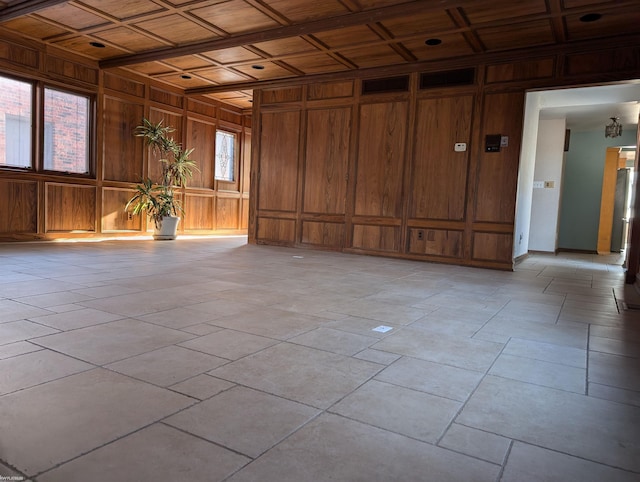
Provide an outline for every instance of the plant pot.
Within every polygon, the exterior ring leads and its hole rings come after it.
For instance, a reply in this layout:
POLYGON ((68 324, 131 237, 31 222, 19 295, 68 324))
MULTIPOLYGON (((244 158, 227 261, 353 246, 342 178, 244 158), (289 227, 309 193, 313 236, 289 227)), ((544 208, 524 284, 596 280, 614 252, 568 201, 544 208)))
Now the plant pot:
POLYGON ((176 239, 177 233, 177 229, 180 218, 175 216, 164 216, 158 226, 155 228, 153 236, 154 240, 172 240, 176 239))

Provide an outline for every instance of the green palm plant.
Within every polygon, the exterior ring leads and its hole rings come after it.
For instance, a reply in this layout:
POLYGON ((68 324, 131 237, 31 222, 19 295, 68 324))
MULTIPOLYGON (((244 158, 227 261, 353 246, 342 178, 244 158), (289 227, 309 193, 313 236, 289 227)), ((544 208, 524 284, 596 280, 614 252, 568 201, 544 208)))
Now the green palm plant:
POLYGON ((134 128, 134 136, 143 137, 147 146, 151 148, 152 152, 160 157, 159 161, 162 165, 162 171, 159 181, 155 182, 149 178, 144 179, 136 185, 136 192, 129 200, 125 206, 125 211, 130 212, 135 215, 145 213, 154 221, 156 228, 159 228, 163 218, 167 216, 177 216, 184 213, 182 206, 174 194, 174 189, 186 187, 188 181, 198 169, 196 161, 189 158, 194 149, 185 149, 169 135, 176 130, 169 126, 164 126, 162 120, 155 124, 144 117, 142 124, 134 128))

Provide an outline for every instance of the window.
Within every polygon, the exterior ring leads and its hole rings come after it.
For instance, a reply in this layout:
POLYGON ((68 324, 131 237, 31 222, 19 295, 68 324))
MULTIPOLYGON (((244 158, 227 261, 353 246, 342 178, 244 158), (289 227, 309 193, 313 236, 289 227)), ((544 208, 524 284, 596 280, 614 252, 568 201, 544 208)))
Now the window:
POLYGON ((90 173, 91 99, 87 96, 44 86, 40 83, 22 81, 0 76, 0 167, 24 168, 39 171, 53 171, 78 174, 86 174, 90 173), (34 155, 33 139, 39 139, 41 147, 34 155), (43 118, 39 121, 33 112, 43 112, 43 118))
POLYGON ((6 166, 24 168, 32 167, 31 151, 32 141, 32 84, 7 78, 0 76, 0 166, 6 166))
POLYGON ((89 173, 89 101, 87 97, 48 88, 44 89, 44 169, 73 173, 89 173))
POLYGON ((215 157, 215 179, 224 181, 233 182, 235 179, 235 159, 236 152, 237 134, 231 133, 226 131, 216 130, 215 157))

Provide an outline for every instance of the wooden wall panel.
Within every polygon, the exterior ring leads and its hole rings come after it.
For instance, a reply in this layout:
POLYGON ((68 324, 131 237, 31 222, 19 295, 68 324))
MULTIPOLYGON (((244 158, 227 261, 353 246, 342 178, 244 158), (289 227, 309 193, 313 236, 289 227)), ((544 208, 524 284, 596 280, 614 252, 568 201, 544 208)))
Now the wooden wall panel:
POLYGON ((482 222, 507 223, 513 223, 514 219, 518 169, 520 152, 520 141, 522 133, 522 120, 524 104, 524 92, 519 92, 489 94, 485 95, 481 133, 482 151, 479 155, 479 162, 475 200, 475 221, 482 222), (508 137, 508 146, 501 148, 500 152, 484 152, 485 135, 501 134, 508 137))
POLYGON ((554 75, 555 63, 554 57, 545 59, 489 65, 486 70, 486 79, 487 83, 505 82, 529 79, 551 78, 554 75))
POLYGON ((239 220, 240 198, 232 197, 228 198, 219 196, 216 201, 216 211, 217 229, 239 229, 239 220))
POLYGON ((414 157, 411 181, 411 204, 410 217, 415 218, 450 220, 462 220, 465 216, 466 187, 469 151, 455 152, 453 147, 456 142, 470 143, 473 96, 465 96, 418 100, 414 157))
POLYGON ((214 173, 215 143, 216 127, 213 123, 207 122, 192 118, 187 118, 187 129, 185 147, 195 149, 190 158, 197 161, 198 169, 194 171, 193 177, 189 182, 189 186, 196 187, 213 189, 214 185, 214 173))
POLYGON ((300 111, 291 111, 288 112, 262 113, 262 127, 260 145, 259 184, 258 189, 258 209, 278 210, 291 212, 296 211, 297 197, 298 157, 298 150, 300 126, 300 111))
POLYGON ((146 91, 146 87, 144 83, 116 75, 108 72, 104 72, 104 88, 112 90, 125 94, 132 95, 138 97, 144 97, 146 91))
POLYGON ((344 246, 345 232, 345 228, 344 224, 338 223, 332 223, 308 221, 303 221, 302 228, 302 243, 307 244, 325 247, 340 248, 344 246))
POLYGON ((365 250, 391 252, 398 252, 400 245, 400 228, 392 226, 358 225, 353 225, 352 247, 365 250))
POLYGON ((82 186, 62 184, 47 183, 45 187, 46 213, 46 232, 67 232, 76 231, 95 232, 96 194, 96 188, 92 186, 82 186))
POLYGON ((302 87, 295 87, 291 88, 268 89, 263 91, 262 100, 263 104, 280 103, 284 102, 299 101, 302 99, 302 87))
POLYGON ((133 136, 133 129, 140 124, 144 114, 144 105, 129 102, 109 96, 104 96, 103 109, 103 165, 104 179, 108 180, 128 182, 136 182, 141 179, 143 172, 143 159, 144 145, 142 139, 133 136))
POLYGON ((303 211, 307 213, 344 214, 345 210, 349 153, 349 144, 351 132, 351 108, 311 110, 307 113, 307 133, 305 163, 304 186, 303 211))
POLYGON ((257 235, 257 239, 279 243, 293 243, 295 239, 295 220, 285 219, 277 219, 261 217, 258 221, 257 235))
POLYGON ((414 254, 422 254, 458 258, 462 258, 463 254, 463 232, 455 230, 429 229, 423 228, 411 228, 409 235, 409 253, 414 254))
POLYGON ((335 98, 351 97, 354 92, 354 81, 341 81, 339 82, 331 82, 310 84, 308 87, 308 91, 307 96, 308 100, 315 100, 335 98))
POLYGON ((250 174, 251 168, 252 136, 250 131, 245 131, 243 140, 242 153, 242 159, 241 168, 242 180, 241 184, 240 191, 248 195, 250 191, 250 174))
POLYGON ((184 207, 185 213, 182 221, 183 225, 182 227, 185 231, 206 230, 214 230, 214 204, 215 200, 212 195, 202 195, 187 193, 185 197, 185 202, 184 207))
POLYGON ((241 204, 241 214, 240 229, 247 230, 249 226, 249 209, 250 205, 249 201, 249 197, 242 197, 241 204))
POLYGON ((132 189, 104 188, 102 195, 102 232, 127 231, 138 231, 142 229, 144 218, 142 215, 134 216, 124 211, 124 206, 134 193, 132 189))
POLYGON ((513 234, 491 233, 477 232, 473 234, 473 247, 472 256, 474 260, 485 261, 497 261, 511 263, 513 254, 513 234))
POLYGON ((354 214, 387 217, 400 217, 402 209, 402 179, 405 155, 408 107, 407 102, 388 102, 390 103, 365 104, 360 107, 356 186, 354 214))
POLYGON ((26 181, 0 180, 0 233, 37 233, 38 194, 38 186, 36 182, 26 181))

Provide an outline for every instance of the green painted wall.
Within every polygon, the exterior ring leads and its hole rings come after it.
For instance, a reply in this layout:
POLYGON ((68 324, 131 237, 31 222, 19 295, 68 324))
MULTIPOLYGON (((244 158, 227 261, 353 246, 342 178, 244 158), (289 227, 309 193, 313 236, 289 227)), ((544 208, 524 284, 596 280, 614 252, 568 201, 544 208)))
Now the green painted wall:
POLYGON ((612 138, 604 138, 604 128, 598 131, 588 132, 571 132, 569 151, 566 154, 562 190, 558 247, 566 249, 596 251, 598 234, 604 163, 607 147, 620 146, 634 146, 636 142, 636 130, 631 128, 624 129, 622 137, 612 138))

